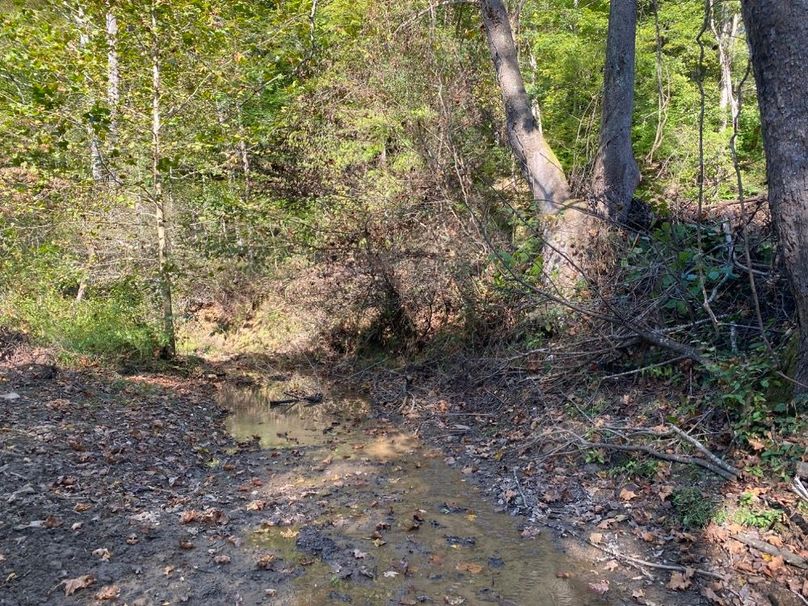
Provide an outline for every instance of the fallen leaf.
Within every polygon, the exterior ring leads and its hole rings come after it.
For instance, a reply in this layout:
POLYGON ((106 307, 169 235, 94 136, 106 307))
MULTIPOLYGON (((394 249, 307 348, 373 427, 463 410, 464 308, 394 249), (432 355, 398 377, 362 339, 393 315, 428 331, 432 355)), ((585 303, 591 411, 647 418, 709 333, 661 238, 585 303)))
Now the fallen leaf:
POLYGON ((62 520, 56 516, 50 514, 44 521, 44 527, 51 529, 56 528, 62 525, 62 520))
POLYGON ((251 511, 260 511, 264 510, 267 504, 265 500, 253 500, 246 505, 246 510, 251 511))
POLYGON ((631 594, 633 598, 639 601, 646 596, 642 589, 636 589, 631 594))
POLYGON ((558 571, 560 572, 556 572, 556 577, 562 579, 566 579, 571 578, 572 575, 573 574, 567 571, 558 571))
POLYGON ((257 567, 264 570, 269 569, 273 564, 276 558, 275 554, 267 554, 260 556, 256 563, 257 567))
POLYGON ((609 560, 604 566, 604 568, 608 571, 612 571, 616 570, 619 566, 618 562, 615 560, 609 560))
POLYGON ((678 590, 684 590, 690 587, 691 583, 690 579, 686 577, 686 574, 679 572, 672 572, 670 580, 667 586, 669 589, 678 590))
POLYGON ((458 606, 464 603, 465 599, 460 596, 450 596, 446 595, 444 598, 444 603, 450 606, 458 606))
POLYGON ((84 523, 78 522, 71 524, 71 530, 73 531, 77 531, 81 529, 84 523))
POLYGON ((91 586, 95 581, 94 577, 90 575, 82 575, 82 576, 64 581, 65 589, 65 595, 69 596, 73 594, 77 591, 91 586))
POLYGON ((637 497, 637 494, 632 490, 624 488, 620 491, 619 496, 623 501, 629 501, 637 497))
POLYGON ((673 486, 669 485, 662 485, 657 489, 657 493, 661 501, 665 501, 672 495, 674 490, 673 486))
POLYGON ((589 583, 588 585, 591 590, 599 595, 603 595, 609 591, 609 582, 606 578, 602 580, 595 583, 589 583))
POLYGON ((187 550, 193 549, 194 545, 189 539, 185 538, 181 538, 179 541, 179 545, 180 549, 187 550))
POLYGON ((112 600, 117 599, 120 595, 121 590, 118 586, 114 585, 110 585, 102 588, 95 596, 96 600, 112 600))
POLYGON ((170 565, 168 565, 164 567, 163 572, 164 576, 168 576, 167 577, 171 575, 175 569, 175 567, 170 565))
POLYGON ((139 539, 137 535, 133 533, 133 534, 128 535, 126 539, 126 543, 129 545, 134 545, 138 543, 139 539))
POLYGON ((479 564, 471 562, 459 562, 456 567, 456 570, 460 572, 466 572, 472 574, 479 574, 483 571, 483 566, 479 564))
POLYGON ((194 510, 188 510, 181 513, 180 517, 180 521, 182 524, 186 524, 194 522, 200 519, 201 515, 198 511, 194 510))
POLYGON ((100 548, 93 550, 92 555, 99 558, 103 561, 107 561, 111 559, 112 553, 106 548, 100 548))
POLYGON ((392 578, 397 577, 399 573, 396 571, 390 570, 384 572, 383 575, 386 578, 392 578))
POLYGON ((368 554, 357 549, 353 549, 353 557, 356 559, 365 559, 367 555, 368 554))
POLYGON ((223 554, 219 555, 218 555, 213 558, 215 563, 221 565, 228 564, 231 560, 230 556, 223 554))
POLYGON ((603 540, 603 534, 599 533, 591 533, 589 537, 590 542, 596 545, 599 545, 603 540))

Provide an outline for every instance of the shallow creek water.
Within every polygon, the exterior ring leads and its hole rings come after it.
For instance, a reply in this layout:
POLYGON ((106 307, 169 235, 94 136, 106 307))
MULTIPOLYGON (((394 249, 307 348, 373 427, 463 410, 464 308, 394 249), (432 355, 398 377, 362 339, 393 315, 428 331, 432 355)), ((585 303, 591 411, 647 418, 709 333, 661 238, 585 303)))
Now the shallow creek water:
POLYGON ((298 462, 280 464, 261 488, 261 498, 307 505, 307 515, 288 524, 262 523, 246 536, 247 547, 297 565, 292 582, 279 586, 272 603, 299 606, 329 605, 492 604, 526 606, 604 604, 578 579, 581 565, 566 557, 546 537, 521 538, 514 518, 494 510, 463 473, 449 466, 440 454, 385 419, 372 418, 367 402, 349 395, 313 405, 269 406, 268 400, 283 399, 281 387, 274 389, 224 389, 219 403, 231 411, 227 427, 239 441, 259 436, 270 462, 284 459, 280 454, 292 453, 298 462))

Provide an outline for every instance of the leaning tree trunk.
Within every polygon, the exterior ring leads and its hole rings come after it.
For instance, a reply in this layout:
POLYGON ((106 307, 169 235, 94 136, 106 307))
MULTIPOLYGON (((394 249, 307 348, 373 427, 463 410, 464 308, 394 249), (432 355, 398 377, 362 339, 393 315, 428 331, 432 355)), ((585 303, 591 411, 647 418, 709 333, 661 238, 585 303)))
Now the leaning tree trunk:
POLYGON ((516 46, 506 8, 501 0, 481 0, 482 19, 504 106, 510 147, 529 186, 538 210, 543 216, 543 257, 545 277, 553 281, 556 289, 569 294, 578 282, 581 257, 587 249, 583 239, 590 230, 589 214, 570 200, 570 188, 560 163, 545 140, 532 110, 530 99, 526 92, 518 61, 516 46))
POLYGON ((594 195, 610 218, 616 222, 626 223, 633 195, 640 180, 640 173, 633 154, 631 134, 635 76, 635 45, 637 14, 637 0, 611 0, 604 77, 603 105, 599 149, 595 161, 592 186, 594 195))
POLYGON ((795 299, 800 329, 800 341, 795 377, 797 383, 796 394, 808 395, 808 81, 805 76, 805 67, 808 63, 808 0, 743 0, 742 8, 755 76, 767 164, 767 175, 771 213, 777 232, 781 254, 795 299))
POLYGON ((506 8, 501 0, 482 0, 481 6, 482 18, 504 105, 510 146, 520 165, 535 200, 544 214, 555 214, 569 197, 569 187, 561 165, 544 139, 531 110, 531 101, 526 91, 518 62, 516 47, 506 8))

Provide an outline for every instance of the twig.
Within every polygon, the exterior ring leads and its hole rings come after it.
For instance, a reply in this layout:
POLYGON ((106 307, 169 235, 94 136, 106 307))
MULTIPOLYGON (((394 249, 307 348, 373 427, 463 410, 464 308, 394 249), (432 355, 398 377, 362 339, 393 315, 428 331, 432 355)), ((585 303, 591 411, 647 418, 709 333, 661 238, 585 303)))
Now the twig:
POLYGON ((588 539, 583 539, 574 531, 570 529, 565 529, 565 531, 582 540, 599 550, 618 559, 624 560, 637 566, 643 566, 654 569, 658 569, 686 573, 690 572, 704 576, 725 581, 728 579, 723 575, 717 573, 701 569, 676 565, 655 563, 644 560, 617 552, 595 543, 588 539))
POLYGON ((674 425, 672 424, 668 424, 671 430, 683 439, 689 443, 706 457, 710 461, 715 465, 725 470, 732 475, 737 477, 739 474, 739 470, 727 463, 711 452, 699 441, 695 438, 674 425))
POLYGON ((644 372, 645 371, 654 368, 671 364, 686 358, 683 356, 676 356, 676 357, 660 362, 652 364, 639 368, 615 374, 605 376, 602 380, 609 380, 644 372))
POLYGON ((637 565, 655 569, 680 572, 686 573, 691 572, 708 577, 726 581, 726 577, 718 573, 696 568, 690 568, 678 565, 661 564, 650 562, 637 558, 616 552, 604 547, 597 545, 590 541, 586 541, 591 545, 612 556, 618 559, 622 559, 637 565))
POLYGON ((522 498, 523 505, 526 509, 529 508, 529 504, 528 504, 526 496, 518 479, 516 470, 514 469, 513 473, 516 484, 522 498))

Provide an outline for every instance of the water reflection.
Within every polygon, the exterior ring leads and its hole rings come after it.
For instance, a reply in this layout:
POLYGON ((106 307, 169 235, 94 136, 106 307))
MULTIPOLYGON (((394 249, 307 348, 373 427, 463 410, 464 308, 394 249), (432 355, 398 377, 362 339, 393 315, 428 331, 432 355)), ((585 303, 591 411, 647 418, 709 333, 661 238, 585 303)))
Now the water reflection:
MULTIPOLYGON (((336 561, 310 560, 301 575, 275 597, 274 604, 323 606, 342 603, 357 605, 414 604, 497 604, 503 606, 576 606, 605 603, 586 589, 583 579, 592 580, 588 571, 559 552, 544 535, 528 541, 520 537, 510 516, 495 512, 461 472, 448 466, 438 453, 427 448, 416 438, 381 420, 368 420, 368 405, 360 399, 347 397, 314 405, 269 406, 268 400, 284 399, 284 385, 250 390, 227 388, 220 393, 220 402, 232 412, 228 421, 231 432, 241 440, 258 434, 264 448, 307 446, 297 477, 289 470, 271 475, 262 488, 268 498, 299 498, 295 491, 317 496, 320 511, 313 523, 340 544, 350 563, 356 548, 373 577, 341 581, 336 561)), ((255 549, 274 553, 292 563, 299 560, 290 528, 257 527, 247 543, 255 549)))
POLYGON ((272 402, 292 399, 285 390, 285 383, 257 388, 241 388, 223 384, 218 393, 218 404, 232 413, 227 420, 228 431, 237 439, 241 441, 259 437, 263 448, 278 448, 308 446, 322 444, 326 436, 336 428, 354 419, 366 417, 368 408, 366 402, 356 398, 348 398, 337 403, 329 400, 313 404, 302 400, 295 403, 277 405, 272 402))

